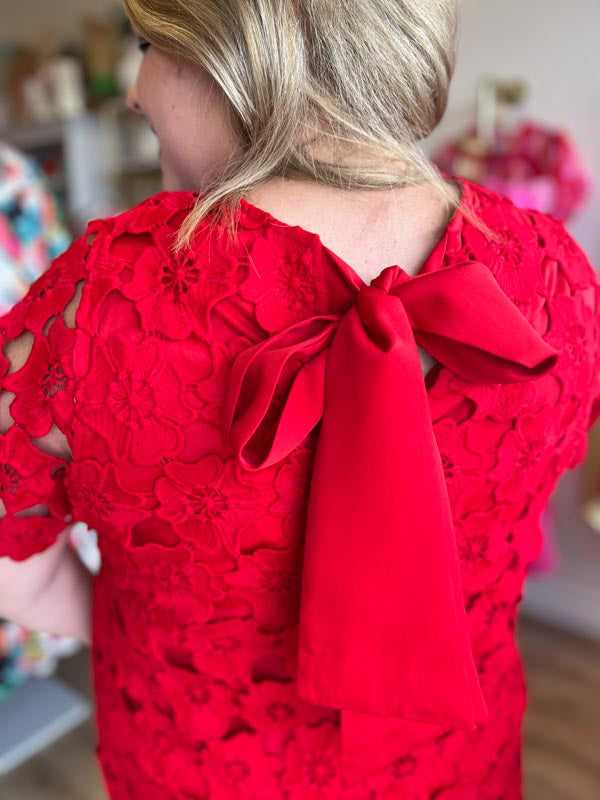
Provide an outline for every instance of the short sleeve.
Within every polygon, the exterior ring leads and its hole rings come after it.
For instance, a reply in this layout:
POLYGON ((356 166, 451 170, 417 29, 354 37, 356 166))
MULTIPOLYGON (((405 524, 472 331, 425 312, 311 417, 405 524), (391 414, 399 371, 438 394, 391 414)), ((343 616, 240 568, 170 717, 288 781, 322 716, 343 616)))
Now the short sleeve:
POLYGON ((595 323, 596 343, 595 356, 593 361, 591 388, 591 406, 588 426, 591 427, 600 417, 600 317, 600 286, 596 282, 594 295, 595 299, 595 303, 593 311, 595 323))
POLYGON ((584 252, 568 234, 568 249, 574 261, 578 263, 577 272, 589 276, 589 283, 583 280, 582 285, 573 287, 574 295, 581 297, 580 304, 581 314, 573 322, 574 329, 580 337, 580 348, 583 344, 586 352, 582 354, 583 372, 585 379, 581 381, 583 390, 581 399, 585 405, 589 405, 589 414, 586 418, 588 428, 592 426, 600 416, 600 285, 598 275, 592 266, 584 252))
POLYGON ((6 512, 0 521, 0 556, 21 561, 50 547, 71 520, 65 482, 71 463, 68 455, 73 416, 74 396, 72 358, 75 336, 73 307, 85 277, 88 243, 86 235, 74 242, 30 288, 26 296, 0 319, 0 403, 2 407, 0 441, 0 497, 6 512))
POLYGON ((560 357, 556 374, 560 381, 563 400, 576 410, 575 416, 585 428, 589 428, 600 415, 600 287, 598 275, 584 251, 569 233, 560 221, 540 214, 536 219, 537 233, 544 246, 542 268, 547 294, 548 326, 547 341, 559 351, 560 357))
POLYGON ((594 376, 594 382, 592 386, 592 402, 588 426, 589 427, 595 424, 600 417, 600 359, 597 358, 594 376))

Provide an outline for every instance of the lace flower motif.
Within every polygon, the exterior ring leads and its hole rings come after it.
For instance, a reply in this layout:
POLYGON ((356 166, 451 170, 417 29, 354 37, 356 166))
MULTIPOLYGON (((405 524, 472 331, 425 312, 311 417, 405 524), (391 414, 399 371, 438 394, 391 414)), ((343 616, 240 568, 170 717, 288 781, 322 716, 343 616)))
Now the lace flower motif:
POLYGON ((156 513, 159 517, 170 522, 174 529, 182 539, 204 550, 213 551, 223 547, 234 553, 239 549, 239 529, 248 524, 262 513, 261 494, 258 487, 240 482, 236 463, 233 458, 225 462, 217 455, 208 455, 195 464, 167 463, 164 468, 165 477, 157 480, 156 493, 159 503, 156 513))
POLYGON ((339 755, 340 749, 340 728, 327 721, 315 727, 300 725, 296 727, 293 737, 287 745, 284 758, 285 770, 281 779, 281 785, 287 790, 290 800, 365 800, 365 787, 359 785, 352 788, 344 788, 341 780, 339 755))
POLYGON ((260 737, 241 731, 230 738, 212 743, 210 749, 204 754, 203 763, 206 775, 210 776, 210 796, 223 800, 280 800, 281 792, 277 776, 281 769, 281 763, 279 759, 265 755, 260 737))
POLYGON ((0 492, 7 510, 12 514, 36 505, 40 499, 52 493, 55 481, 53 473, 57 465, 55 458, 44 454, 31 443, 30 438, 22 428, 15 423, 0 438, 0 492))
POLYGON ((273 333, 307 317, 325 312, 326 294, 320 268, 320 254, 312 237, 308 243, 296 237, 289 238, 284 249, 275 237, 273 230, 269 229, 263 237, 257 239, 251 250, 251 264, 247 277, 240 289, 242 296, 255 304, 257 321, 264 330, 273 333))
POLYGON ((238 569, 225 575, 224 580, 228 585, 236 587, 236 596, 245 599, 252 608, 257 624, 264 630, 275 630, 293 624, 299 617, 300 579, 302 560, 302 549, 297 545, 283 550, 274 550, 266 548, 257 549, 251 555, 240 555, 238 569))
POLYGON ((104 347, 98 346, 94 350, 89 380, 82 384, 79 390, 79 400, 83 403, 80 419, 105 438, 117 461, 129 457, 136 465, 156 464, 163 456, 175 454, 183 443, 182 425, 191 420, 191 413, 179 400, 181 392, 179 378, 174 366, 165 357, 159 340, 148 338, 133 348, 120 337, 113 337, 106 342, 104 347))
POLYGON ((212 306, 235 292, 243 276, 244 266, 237 258, 220 253, 216 242, 206 245, 209 257, 200 259, 193 251, 185 251, 175 256, 171 250, 172 238, 161 229, 154 234, 154 248, 141 252, 135 264, 131 281, 122 285, 123 294, 134 301, 141 317, 142 325, 145 330, 175 340, 184 340, 193 333, 203 338, 210 332, 209 317, 212 306))
POLYGON ((120 482, 118 471, 114 464, 101 465, 91 459, 74 462, 70 469, 65 484, 76 515, 87 521, 88 525, 104 530, 108 527, 126 529, 139 515, 141 496, 123 488, 120 482))
POLYGON ((170 669, 156 673, 155 679, 162 694, 161 703, 167 704, 179 729, 191 745, 196 746, 207 740, 217 739, 227 732, 230 721, 239 711, 231 689, 214 681, 212 676, 180 669, 170 669))
POLYGON ((45 436, 50 430, 55 420, 62 431, 69 428, 73 413, 73 381, 71 365, 71 355, 74 343, 75 332, 64 327, 62 321, 55 321, 51 328, 47 337, 37 337, 34 341, 32 349, 26 364, 19 370, 7 376, 3 382, 3 388, 14 393, 15 397, 11 405, 11 415, 16 422, 20 423, 35 437, 45 436))

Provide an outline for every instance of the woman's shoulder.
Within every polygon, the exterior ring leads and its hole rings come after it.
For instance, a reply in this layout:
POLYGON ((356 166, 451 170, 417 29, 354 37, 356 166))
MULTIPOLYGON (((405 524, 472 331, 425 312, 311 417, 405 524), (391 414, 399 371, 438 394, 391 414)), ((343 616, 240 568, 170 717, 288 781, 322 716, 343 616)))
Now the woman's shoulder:
MULTIPOLYGON (((136 246, 146 251, 154 244, 160 247, 168 241, 174 245, 176 235, 185 219, 193 210, 202 194, 191 191, 161 191, 116 216, 94 219, 89 223, 85 235, 89 241, 115 240, 128 241, 132 248, 136 246)), ((181 251, 186 258, 193 257, 201 259, 203 255, 217 251, 224 255, 246 252, 256 239, 267 237, 271 241, 278 239, 285 249, 285 242, 302 242, 315 239, 298 228, 280 223, 265 212, 242 199, 234 216, 233 236, 229 235, 230 230, 224 218, 220 218, 215 211, 210 211, 199 223, 189 246, 181 251)))
POLYGON ((87 289, 83 293, 79 321, 88 320, 92 326, 101 324, 102 316, 120 297, 135 308, 142 329, 173 340, 182 340, 193 334, 207 340, 215 335, 213 307, 219 306, 220 317, 232 322, 235 317, 249 339, 260 337, 262 331, 273 332, 306 316, 326 312, 325 288, 321 278, 321 255, 318 238, 298 228, 281 224, 243 199, 235 214, 233 233, 225 220, 211 211, 198 225, 189 244, 178 250, 174 247, 181 226, 200 196, 192 192, 160 192, 117 216, 91 221, 85 235, 88 250, 85 259, 87 289))
POLYGON ((179 227, 182 216, 191 211, 199 195, 195 192, 187 191, 168 191, 164 190, 156 193, 144 199, 135 205, 115 215, 94 220, 89 223, 92 229, 122 233, 148 232, 158 227, 167 226, 179 227))
POLYGON ((556 295, 597 286, 598 277, 585 251, 568 231, 563 221, 536 210, 517 207, 511 200, 493 191, 466 180, 462 180, 466 208, 482 223, 481 227, 463 215, 458 240, 468 257, 487 264, 510 299, 522 306, 532 303, 535 295, 549 299, 556 295))
POLYGON ((563 222, 539 211, 518 208, 509 200, 489 190, 466 182, 465 200, 476 220, 461 219, 452 248, 451 263, 468 258, 486 264, 503 290, 528 319, 534 328, 559 354, 559 359, 549 378, 553 381, 559 380, 561 402, 576 409, 584 427, 600 413, 597 399, 600 395, 600 283, 597 274, 584 250, 568 231, 563 222), (489 233, 480 229, 477 219, 490 228, 489 233), (597 405, 590 411, 591 405, 595 400, 597 405))

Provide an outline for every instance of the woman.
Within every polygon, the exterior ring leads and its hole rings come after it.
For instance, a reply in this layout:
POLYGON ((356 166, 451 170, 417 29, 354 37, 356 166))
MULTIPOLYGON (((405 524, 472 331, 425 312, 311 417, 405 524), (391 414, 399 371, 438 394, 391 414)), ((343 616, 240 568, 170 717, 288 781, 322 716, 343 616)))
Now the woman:
POLYGON ((521 724, 526 695, 513 631, 525 570, 540 549, 539 517, 560 473, 581 460, 598 390, 598 283, 584 255, 557 221, 516 207, 473 184, 438 177, 417 148, 443 114, 454 55, 456 5, 446 0, 407 1, 249 0, 126 0, 145 57, 128 103, 148 120, 159 139, 166 190, 114 219, 96 221, 3 321, 4 352, 3 569, 19 580, 0 595, 16 616, 88 637, 89 582, 62 545, 61 529, 75 518, 98 530, 103 566, 93 585, 92 647, 99 736, 98 756, 111 798, 175 798, 515 800, 520 797, 521 724))

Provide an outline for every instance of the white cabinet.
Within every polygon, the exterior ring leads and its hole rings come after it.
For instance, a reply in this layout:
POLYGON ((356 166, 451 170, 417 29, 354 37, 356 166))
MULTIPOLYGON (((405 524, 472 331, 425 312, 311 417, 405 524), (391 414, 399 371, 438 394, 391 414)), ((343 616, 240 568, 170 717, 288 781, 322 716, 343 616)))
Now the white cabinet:
POLYGON ((117 99, 107 103, 98 111, 89 112, 72 120, 53 124, 10 127, 0 131, 0 138, 37 160, 47 175, 49 184, 64 208, 70 228, 74 234, 80 233, 89 219, 116 214, 161 189, 161 182, 156 139, 143 119, 128 110, 123 100, 117 99))

